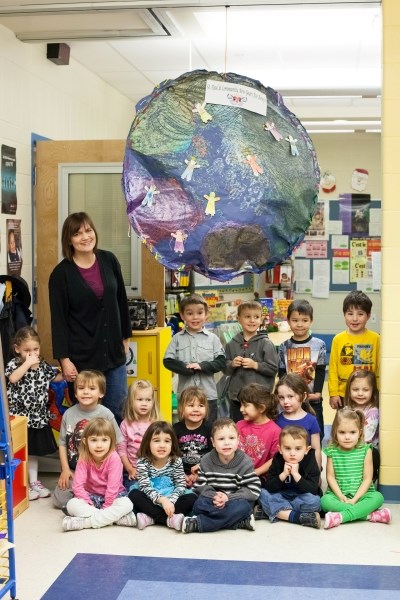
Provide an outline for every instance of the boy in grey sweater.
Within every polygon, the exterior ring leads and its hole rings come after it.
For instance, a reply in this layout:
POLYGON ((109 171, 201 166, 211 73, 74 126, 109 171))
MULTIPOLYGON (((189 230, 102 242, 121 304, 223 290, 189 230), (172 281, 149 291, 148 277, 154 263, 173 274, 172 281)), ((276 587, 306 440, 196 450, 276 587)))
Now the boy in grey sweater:
POLYGON ((253 506, 260 494, 260 481, 254 471, 253 462, 244 452, 238 449, 239 436, 235 423, 230 419, 223 419, 215 420, 212 429, 211 438, 214 448, 201 459, 198 477, 193 490, 198 496, 193 508, 194 517, 186 517, 183 522, 182 529, 183 533, 216 531, 222 529, 243 529, 254 530, 253 506))

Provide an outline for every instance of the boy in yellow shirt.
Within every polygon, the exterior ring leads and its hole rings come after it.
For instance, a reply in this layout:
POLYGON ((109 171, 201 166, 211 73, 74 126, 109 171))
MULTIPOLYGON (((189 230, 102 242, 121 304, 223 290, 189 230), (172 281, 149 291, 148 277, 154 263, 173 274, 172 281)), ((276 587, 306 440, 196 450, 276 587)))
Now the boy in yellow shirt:
POLYGON ((347 329, 333 338, 329 364, 328 383, 331 407, 335 409, 342 407, 347 379, 354 370, 361 369, 374 371, 379 385, 380 355, 380 337, 378 333, 368 330, 366 325, 371 315, 372 303, 369 297, 361 291, 353 291, 346 296, 343 303, 343 312, 347 329))

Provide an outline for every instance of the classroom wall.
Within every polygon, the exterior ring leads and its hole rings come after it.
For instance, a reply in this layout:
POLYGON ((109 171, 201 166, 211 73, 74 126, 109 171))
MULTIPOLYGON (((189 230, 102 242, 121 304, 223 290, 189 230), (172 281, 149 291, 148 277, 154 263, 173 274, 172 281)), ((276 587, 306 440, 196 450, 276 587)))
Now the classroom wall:
MULTIPOLYGON (((356 192, 351 189, 351 176, 354 168, 363 168, 369 170, 369 178, 365 193, 370 194, 372 200, 380 200, 382 196, 381 165, 381 138, 379 134, 368 133, 355 133, 351 134, 311 134, 322 174, 326 170, 332 171, 336 178, 336 190, 328 194, 321 191, 318 198, 329 200, 333 202, 339 198, 339 194, 356 192)), ((318 333, 336 333, 344 329, 342 305, 347 292, 331 292, 329 299, 322 299, 314 298, 309 294, 296 294, 296 298, 306 298, 313 304, 314 310, 313 332, 318 333)), ((372 313, 373 317, 370 321, 368 327, 375 331, 380 331, 381 313, 381 293, 370 294, 373 305, 372 313)))
POLYGON ((54 140, 93 139, 126 139, 134 114, 134 108, 131 101, 72 59, 69 66, 58 66, 46 59, 46 44, 25 44, 17 40, 12 32, 0 25, 0 144, 16 148, 17 170, 17 215, 0 214, 0 274, 6 274, 6 218, 21 219, 23 265, 21 276, 32 286, 32 232, 31 199, 31 132, 54 140))

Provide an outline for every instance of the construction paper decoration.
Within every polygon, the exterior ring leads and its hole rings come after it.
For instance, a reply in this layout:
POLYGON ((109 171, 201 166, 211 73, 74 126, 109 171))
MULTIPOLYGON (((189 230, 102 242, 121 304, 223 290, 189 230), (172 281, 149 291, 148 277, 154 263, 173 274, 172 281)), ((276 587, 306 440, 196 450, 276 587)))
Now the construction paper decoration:
POLYGON ((315 211, 320 173, 313 144, 297 117, 285 106, 279 93, 255 80, 232 73, 224 74, 200 70, 187 73, 174 80, 164 81, 136 105, 137 112, 127 139, 123 172, 123 185, 130 224, 157 259, 170 270, 192 269, 212 279, 227 281, 242 273, 259 272, 271 268, 288 257, 303 238, 315 211), (247 111, 245 101, 228 105, 206 103, 206 84, 208 80, 245 86, 267 97, 267 115, 247 111), (282 137, 295 142, 296 153, 288 151, 288 143, 279 143, 265 127, 266 122, 273 124, 282 137))

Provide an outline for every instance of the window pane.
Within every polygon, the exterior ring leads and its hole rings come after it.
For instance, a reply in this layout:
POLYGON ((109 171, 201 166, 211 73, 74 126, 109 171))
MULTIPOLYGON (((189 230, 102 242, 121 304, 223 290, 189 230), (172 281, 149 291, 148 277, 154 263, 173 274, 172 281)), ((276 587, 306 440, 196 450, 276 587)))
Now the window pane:
POLYGON ((131 240, 128 236, 129 225, 126 214, 125 201, 121 186, 121 173, 83 173, 81 174, 69 174, 68 189, 68 213, 84 211, 88 213, 94 222, 99 238, 99 247, 113 252, 117 257, 121 265, 124 280, 127 288, 135 283, 131 281, 131 240))

